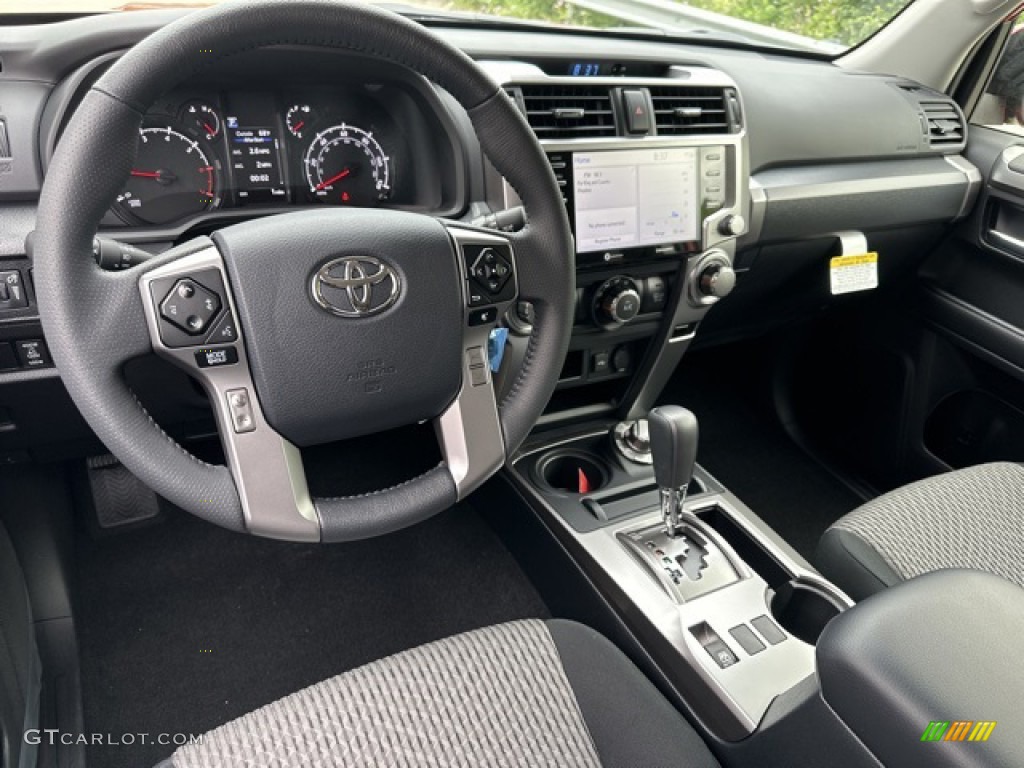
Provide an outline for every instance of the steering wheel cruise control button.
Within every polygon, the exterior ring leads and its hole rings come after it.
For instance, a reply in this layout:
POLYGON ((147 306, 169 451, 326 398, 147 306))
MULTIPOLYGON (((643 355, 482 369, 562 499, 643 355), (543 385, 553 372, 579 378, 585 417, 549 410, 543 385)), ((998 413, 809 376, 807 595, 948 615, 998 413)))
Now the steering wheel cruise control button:
POLYGON ((218 296, 190 278, 186 278, 178 281, 160 304, 160 313, 162 318, 191 336, 199 335, 205 330, 220 310, 221 302, 218 296))
POLYGON ((225 396, 234 431, 239 434, 255 431, 256 425, 251 400, 246 388, 239 388, 225 391, 225 396))
POLYGON ((479 346, 475 346, 468 349, 466 355, 469 374, 472 386, 481 386, 488 383, 489 362, 483 348, 479 346))

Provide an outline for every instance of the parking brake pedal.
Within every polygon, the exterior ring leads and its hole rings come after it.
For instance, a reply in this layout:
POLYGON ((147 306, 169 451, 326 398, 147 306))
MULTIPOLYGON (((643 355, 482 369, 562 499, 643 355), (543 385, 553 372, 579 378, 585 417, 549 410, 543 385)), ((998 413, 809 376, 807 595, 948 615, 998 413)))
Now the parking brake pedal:
POLYGON ((160 515, 159 497, 110 454, 86 458, 88 485, 98 525, 103 529, 110 529, 154 519, 160 515))

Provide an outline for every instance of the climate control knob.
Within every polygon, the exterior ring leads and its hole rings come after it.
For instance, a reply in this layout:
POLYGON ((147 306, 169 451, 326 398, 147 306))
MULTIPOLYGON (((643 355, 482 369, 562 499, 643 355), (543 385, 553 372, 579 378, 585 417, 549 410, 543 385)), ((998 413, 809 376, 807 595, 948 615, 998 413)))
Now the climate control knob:
POLYGON ((594 294, 593 307, 594 320, 600 325, 606 327, 617 327, 625 324, 634 319, 640 313, 641 299, 639 287, 633 279, 625 276, 618 276, 608 280, 600 286, 594 294))

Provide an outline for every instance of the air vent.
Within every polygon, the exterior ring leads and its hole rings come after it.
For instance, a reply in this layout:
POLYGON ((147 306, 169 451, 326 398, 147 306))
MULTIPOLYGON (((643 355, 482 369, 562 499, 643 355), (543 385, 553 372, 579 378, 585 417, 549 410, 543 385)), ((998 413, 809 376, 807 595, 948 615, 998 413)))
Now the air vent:
POLYGON ((601 86, 575 85, 523 85, 517 87, 527 119, 539 139, 570 139, 615 136, 616 130, 609 88, 601 86))
POLYGON ((930 146, 938 148, 957 147, 963 144, 965 139, 964 121, 956 105, 951 102, 937 101, 922 101, 920 104, 927 122, 928 137, 930 146))
POLYGON ((661 136, 729 133, 731 128, 730 116, 728 112, 725 89, 718 87, 678 86, 658 86, 650 89, 654 109, 657 132, 661 136))
POLYGON ((570 184, 571 177, 569 165, 570 159, 570 155, 559 153, 549 153, 547 156, 564 202, 568 210, 571 206, 573 191, 570 184))

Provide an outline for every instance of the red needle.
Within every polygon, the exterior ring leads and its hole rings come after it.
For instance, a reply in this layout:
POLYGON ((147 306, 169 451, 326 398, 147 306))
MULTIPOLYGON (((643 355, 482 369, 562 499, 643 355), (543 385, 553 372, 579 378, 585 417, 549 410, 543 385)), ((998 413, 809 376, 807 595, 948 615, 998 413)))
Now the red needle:
POLYGON ((216 132, 214 128, 209 125, 210 124, 203 122, 203 126, 206 130, 208 134, 208 135, 213 136, 216 132))
POLYGON ((337 181, 346 177, 351 174, 351 169, 347 168, 329 179, 321 182, 315 187, 314 191, 320 191, 336 182, 337 181))
POLYGON ((151 172, 136 170, 133 169, 130 175, 134 177, 151 178, 159 178, 160 174, 157 172, 151 172))
POLYGON ((305 124, 304 120, 299 122, 299 123, 294 126, 293 125, 292 131, 297 134, 302 128, 305 124))

